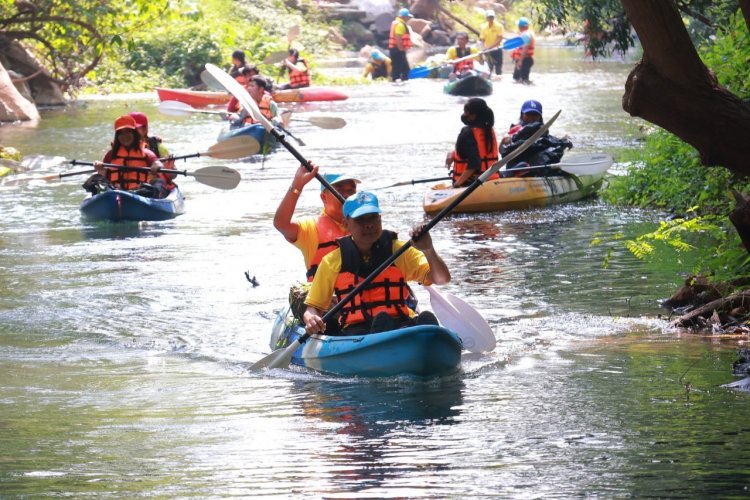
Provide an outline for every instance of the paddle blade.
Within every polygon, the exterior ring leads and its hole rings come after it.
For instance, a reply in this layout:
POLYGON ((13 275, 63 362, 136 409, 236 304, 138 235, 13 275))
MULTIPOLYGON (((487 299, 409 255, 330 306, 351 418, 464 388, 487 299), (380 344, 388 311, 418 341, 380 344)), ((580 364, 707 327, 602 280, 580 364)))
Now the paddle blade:
POLYGON ((419 66, 412 68, 409 72, 409 79, 413 79, 426 78, 430 73, 433 68, 426 66, 419 66))
POLYGON ((226 190, 234 189, 239 183, 241 179, 239 172, 230 168, 222 166, 212 166, 199 169, 194 172, 189 172, 185 174, 195 177, 197 181, 215 188, 226 190))
POLYGON ((255 138, 248 136, 237 136, 217 143, 210 147, 206 154, 209 157, 223 159, 236 159, 243 158, 257 154, 260 150, 260 144, 255 138))
POLYGON ((276 64, 281 62, 289 56, 288 51, 275 51, 266 56, 263 60, 263 63, 269 65, 276 64))
POLYGON ((200 75, 201 81, 209 88, 213 90, 224 90, 223 85, 211 75, 207 70, 203 70, 200 75))
POLYGON ((568 157, 565 161, 558 164, 555 168, 577 176, 588 175, 597 175, 605 172, 613 165, 613 158, 607 154, 601 154, 587 155, 581 154, 568 157))
POLYGON ((258 371, 267 368, 287 368, 291 361, 293 354, 301 344, 298 338, 288 346, 282 349, 277 350, 250 366, 250 371, 258 371))
POLYGON ((501 47, 504 50, 511 50, 520 47, 524 45, 524 41, 523 37, 518 36, 504 41, 501 47))
POLYGON ((496 342, 493 331, 479 313, 467 303, 450 294, 442 294, 431 286, 424 287, 429 291, 431 307, 443 326, 455 332, 461 339, 465 348, 471 352, 490 352, 495 348, 496 342))
POLYGON ((312 116, 306 119, 309 123, 315 126, 325 129, 338 129, 342 128, 346 126, 346 122, 343 118, 337 117, 312 116))
POLYGON ((185 103, 178 101, 173 101, 167 100, 159 103, 158 107, 158 111, 164 114, 171 116, 187 116, 195 111, 193 107, 185 103))

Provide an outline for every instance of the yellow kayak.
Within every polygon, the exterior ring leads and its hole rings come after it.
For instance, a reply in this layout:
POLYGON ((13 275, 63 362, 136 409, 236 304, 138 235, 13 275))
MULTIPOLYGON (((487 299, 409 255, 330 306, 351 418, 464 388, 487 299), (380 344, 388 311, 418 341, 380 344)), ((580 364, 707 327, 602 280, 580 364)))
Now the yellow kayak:
MULTIPOLYGON (((537 207, 542 207, 576 201, 594 195, 602 185, 606 171, 613 163, 610 155, 597 155, 581 155, 567 159, 563 163, 547 166, 554 170, 562 171, 563 175, 552 175, 541 177, 513 177, 490 180, 481 185, 452 211, 461 213, 501 211, 537 207)), ((423 208, 427 214, 436 214, 463 192, 466 188, 452 188, 450 184, 441 183, 427 190, 424 197, 423 208)))

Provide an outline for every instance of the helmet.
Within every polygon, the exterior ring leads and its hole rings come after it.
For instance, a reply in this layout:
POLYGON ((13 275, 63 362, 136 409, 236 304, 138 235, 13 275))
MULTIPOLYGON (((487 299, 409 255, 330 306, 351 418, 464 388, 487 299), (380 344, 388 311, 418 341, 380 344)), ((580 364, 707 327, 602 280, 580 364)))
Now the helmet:
POLYGON ((148 125, 148 119, 146 115, 144 113, 135 111, 128 114, 133 118, 135 122, 137 127, 147 127, 148 125))
POLYGON ((410 12, 408 8, 401 8, 398 12, 398 17, 413 17, 410 12))
POLYGON ((384 59, 384 56, 380 51, 376 50, 372 50, 371 55, 372 59, 377 60, 375 61, 380 61, 384 59))
POLYGON ((495 12, 492 10, 487 10, 485 13, 485 17, 488 18, 494 18, 495 16, 495 12))
POLYGON ((525 17, 521 17, 518 21, 518 23, 517 23, 519 27, 525 27, 529 26, 529 20, 525 17))
POLYGON ((135 119, 131 116, 125 115, 121 116, 115 120, 114 126, 115 132, 125 128, 136 129, 137 125, 135 119))

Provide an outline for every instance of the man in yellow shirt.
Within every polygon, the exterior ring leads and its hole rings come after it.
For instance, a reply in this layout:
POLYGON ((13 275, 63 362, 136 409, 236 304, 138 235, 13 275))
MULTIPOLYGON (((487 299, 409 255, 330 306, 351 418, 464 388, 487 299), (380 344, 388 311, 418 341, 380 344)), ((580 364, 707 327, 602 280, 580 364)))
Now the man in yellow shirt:
MULTIPOLYGON (((304 324, 308 332, 315 333, 326 331, 326 324, 321 317, 330 307, 334 293, 339 302, 355 287, 403 246, 406 242, 396 239, 396 233, 383 230, 377 197, 369 192, 361 192, 348 197, 343 207, 346 228, 351 235, 340 239, 338 247, 323 258, 313 281, 305 302, 307 309, 303 315, 304 324)), ((418 226, 411 231, 412 245, 389 266, 378 275, 368 286, 341 309, 340 326, 344 334, 374 333, 419 324, 438 324, 434 314, 426 310, 418 316, 408 305, 409 292, 406 281, 416 281, 426 284, 446 284, 451 280, 450 272, 445 263, 435 250, 429 233, 420 235, 422 226, 418 226)))
MULTIPOLYGON (((320 197, 323 203, 323 211, 317 216, 309 216, 292 220, 298 199, 303 189, 318 174, 318 166, 313 166, 313 171, 308 171, 304 166, 300 165, 289 188, 279 205, 274 217, 274 226, 285 238, 302 252, 308 281, 312 281, 319 264, 325 255, 336 248, 335 239, 349 234, 344 225, 342 205, 335 195, 321 185, 320 197)), ((345 198, 356 193, 359 180, 347 175, 329 173, 322 176, 345 198)))
MULTIPOLYGON (((479 37, 483 44, 484 50, 486 50, 501 46, 503 42, 504 30, 501 24, 495 22, 495 12, 492 10, 487 10, 485 15, 487 20, 480 28, 480 33, 479 37)), ((502 68, 503 56, 502 49, 498 49, 485 54, 488 65, 491 73, 493 69, 498 76, 502 74, 502 68)))
POLYGON ((471 73, 474 67, 474 58, 466 58, 467 56, 478 53, 477 47, 468 47, 468 34, 464 32, 458 32, 455 37, 456 45, 450 47, 446 52, 446 63, 455 60, 460 60, 453 64, 453 69, 449 77, 451 81, 457 78, 461 78, 471 73))
POLYGON ((392 71, 392 60, 377 49, 373 48, 368 61, 364 70, 363 76, 366 80, 369 74, 373 80, 380 78, 389 78, 392 71))

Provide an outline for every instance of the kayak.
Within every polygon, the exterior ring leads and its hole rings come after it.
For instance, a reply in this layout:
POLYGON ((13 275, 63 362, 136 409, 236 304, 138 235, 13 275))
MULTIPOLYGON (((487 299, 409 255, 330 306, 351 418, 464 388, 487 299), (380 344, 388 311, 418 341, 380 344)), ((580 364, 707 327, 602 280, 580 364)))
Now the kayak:
MULTIPOLYGON (((339 336, 313 335, 293 353, 291 364, 325 373, 342 376, 383 377, 402 375, 412 375, 422 377, 431 377, 445 375, 456 371, 460 365, 462 342, 456 333, 438 325, 421 325, 383 332, 361 335, 339 336)), ((278 314, 273 327, 270 345, 272 350, 284 348, 304 334, 304 330, 293 317, 287 307, 278 314)))
MULTIPOLYGON (((593 155, 586 157, 593 161, 586 163, 577 163, 572 156, 570 163, 561 163, 560 166, 570 165, 571 171, 577 165, 584 165, 587 173, 582 175, 563 174, 532 177, 510 177, 487 181, 481 185, 456 207, 453 211, 459 213, 500 211, 541 207, 577 201, 594 195, 602 185, 606 171, 613 163, 610 155, 593 155)), ((423 207, 426 213, 431 214, 437 213, 459 196, 467 188, 453 188, 448 184, 442 183, 429 188, 424 196, 423 207)))
POLYGON ((172 219, 184 213, 184 198, 179 188, 175 187, 166 198, 158 199, 141 196, 131 191, 115 190, 108 190, 86 197, 79 208, 85 218, 92 220, 127 221, 160 221, 172 219))
MULTIPOLYGON (((171 89, 155 87, 157 94, 160 101, 178 101, 196 107, 221 106, 227 104, 231 98, 231 94, 221 91, 196 91, 188 89, 171 89)), ((303 102, 344 100, 348 98, 346 94, 330 88, 321 87, 306 87, 308 88, 281 90, 272 93, 275 102, 303 102)))
POLYGON ((248 136, 257 140, 261 147, 260 152, 267 153, 271 151, 277 144, 276 138, 265 130, 262 124, 256 123, 230 129, 221 130, 217 140, 220 142, 233 138, 241 136, 248 136))
POLYGON ((457 96, 487 96, 492 94, 493 88, 492 81, 479 75, 467 75, 467 76, 450 81, 445 84, 443 88, 444 93, 457 96))

